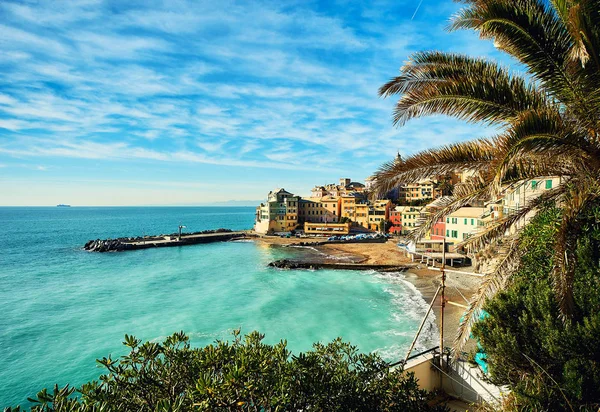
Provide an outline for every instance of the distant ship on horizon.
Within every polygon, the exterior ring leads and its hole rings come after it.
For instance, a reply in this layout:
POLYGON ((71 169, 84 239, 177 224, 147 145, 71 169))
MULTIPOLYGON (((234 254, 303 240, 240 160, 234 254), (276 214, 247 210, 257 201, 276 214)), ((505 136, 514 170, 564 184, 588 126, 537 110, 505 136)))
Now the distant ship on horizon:
POLYGON ((71 205, 65 204, 59 204, 55 207, 71 207, 71 205))

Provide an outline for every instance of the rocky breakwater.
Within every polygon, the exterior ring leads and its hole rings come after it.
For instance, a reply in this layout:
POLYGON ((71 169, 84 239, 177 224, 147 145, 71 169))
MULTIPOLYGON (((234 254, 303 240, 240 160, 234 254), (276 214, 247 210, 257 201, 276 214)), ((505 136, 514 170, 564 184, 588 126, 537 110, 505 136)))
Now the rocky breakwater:
POLYGON ((267 266, 282 269, 288 269, 292 270, 299 269, 307 269, 311 270, 322 269, 353 270, 371 270, 393 272, 403 271, 407 269, 412 265, 398 265, 376 264, 350 263, 338 263, 316 262, 293 260, 285 259, 281 259, 268 264, 267 266))
POLYGON ((177 233, 165 235, 122 238, 101 240, 103 239, 90 240, 84 246, 84 250, 96 252, 114 252, 161 247, 183 246, 202 243, 208 243, 225 241, 247 237, 246 232, 235 232, 229 229, 218 229, 191 233, 182 233, 181 236, 177 233))

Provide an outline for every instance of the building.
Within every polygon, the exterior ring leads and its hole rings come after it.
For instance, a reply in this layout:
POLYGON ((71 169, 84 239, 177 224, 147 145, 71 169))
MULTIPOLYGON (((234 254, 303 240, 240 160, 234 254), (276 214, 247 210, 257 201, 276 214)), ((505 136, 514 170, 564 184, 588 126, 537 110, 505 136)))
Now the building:
POLYGON ((446 238, 450 241, 455 241, 460 242, 472 235, 478 230, 485 225, 483 217, 487 210, 486 208, 480 207, 462 207, 446 217, 445 227, 446 233, 446 238))
POLYGON ((503 215, 508 215, 519 211, 519 210, 533 199, 537 197, 545 191, 557 187, 560 183, 560 177, 540 177, 539 179, 523 181, 517 184, 510 186, 505 190, 502 202, 503 215))
POLYGON ((355 182, 348 178, 341 178, 338 184, 329 184, 322 186, 315 186, 311 191, 311 198, 318 198, 327 196, 334 197, 340 197, 346 195, 350 193, 355 192, 361 193, 365 191, 365 185, 359 182, 355 182))
POLYGON ((395 209, 401 213, 401 219, 402 225, 401 234, 405 235, 411 232, 417 227, 423 207, 417 206, 399 206, 395 209))
POLYGON ((349 234, 351 225, 350 223, 313 223, 305 222, 304 225, 304 233, 307 235, 322 236, 345 235, 349 234))
MULTIPOLYGON (((445 218, 440 218, 431 228, 428 232, 424 238, 434 240, 441 240, 445 235, 445 218)), ((452 199, 447 196, 441 196, 436 199, 424 207, 425 212, 429 214, 435 213, 438 211, 452 199)))
POLYGON ((269 233, 288 232, 295 229, 298 224, 298 211, 300 198, 283 189, 275 189, 268 194, 266 203, 263 203, 256 209, 255 232, 264 234, 269 233))
POLYGON ((380 231, 385 231, 385 226, 382 230, 382 221, 384 226, 386 221, 389 221, 390 214, 390 210, 392 203, 388 198, 384 200, 376 200, 373 204, 369 206, 368 213, 368 228, 375 231, 380 231))
POLYGON ((437 183, 432 180, 425 180, 420 182, 400 185, 398 189, 398 201, 405 203, 409 203, 417 201, 423 201, 436 198, 439 192, 435 190, 437 183))
POLYGON ((340 200, 341 199, 329 196, 323 196, 325 197, 307 198, 308 199, 302 198, 299 200, 298 215, 298 220, 300 224, 307 222, 313 223, 324 222, 329 222, 334 223, 339 221, 340 213, 340 200))
POLYGON ((402 231, 402 221, 401 217, 402 215, 400 210, 397 209, 400 207, 397 207, 392 210, 390 210, 389 214, 389 218, 391 225, 390 230, 389 228, 389 233, 394 234, 400 235, 402 231))
POLYGON ((446 227, 446 220, 443 218, 441 218, 433 225, 431 229, 429 234, 429 238, 432 240, 442 240, 445 235, 446 227))
POLYGON ((369 225, 368 217, 369 207, 368 201, 364 197, 357 193, 353 192, 342 196, 340 202, 340 213, 342 218, 347 218, 358 225, 368 229, 369 225))

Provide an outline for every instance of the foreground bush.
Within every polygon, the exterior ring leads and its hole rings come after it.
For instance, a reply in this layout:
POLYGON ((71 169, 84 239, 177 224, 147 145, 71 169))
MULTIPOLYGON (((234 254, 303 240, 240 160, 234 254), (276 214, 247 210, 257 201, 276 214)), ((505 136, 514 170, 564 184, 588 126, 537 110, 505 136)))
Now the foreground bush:
MULTIPOLYGON (((424 411, 445 409, 428 407, 429 395, 418 388, 414 377, 399 370, 389 370, 386 363, 376 354, 359 354, 356 348, 338 338, 327 345, 315 344, 312 351, 293 356, 287 349, 284 341, 274 345, 267 345, 262 342, 264 336, 255 331, 242 338, 236 330, 233 342, 221 342, 201 348, 191 348, 188 337, 182 332, 172 335, 161 344, 141 341, 127 334, 124 343, 131 352, 117 361, 109 357, 96 361, 108 370, 99 380, 88 383, 76 390, 69 386, 49 392, 45 389, 38 393, 31 411, 158 411, 171 412, 197 410, 222 411, 242 410, 255 411, 424 411)), ((17 407, 6 411, 22 411, 17 407)))

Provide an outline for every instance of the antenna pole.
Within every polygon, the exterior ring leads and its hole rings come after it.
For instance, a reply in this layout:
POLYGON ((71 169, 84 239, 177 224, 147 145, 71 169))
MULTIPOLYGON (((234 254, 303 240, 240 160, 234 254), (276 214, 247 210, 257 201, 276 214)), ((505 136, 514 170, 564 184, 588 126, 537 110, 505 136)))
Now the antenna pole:
MULTIPOLYGON (((445 271, 446 257, 446 239, 444 235, 442 244, 443 250, 442 250, 441 283, 441 305, 440 328, 440 367, 443 368, 442 359, 444 344, 444 319, 445 297, 445 285, 446 275, 445 271)), ((442 379, 442 376, 439 377, 442 379)))

